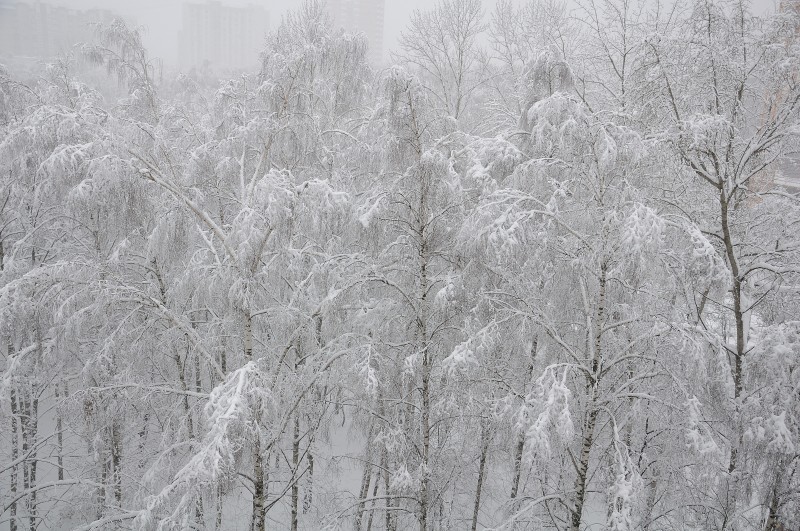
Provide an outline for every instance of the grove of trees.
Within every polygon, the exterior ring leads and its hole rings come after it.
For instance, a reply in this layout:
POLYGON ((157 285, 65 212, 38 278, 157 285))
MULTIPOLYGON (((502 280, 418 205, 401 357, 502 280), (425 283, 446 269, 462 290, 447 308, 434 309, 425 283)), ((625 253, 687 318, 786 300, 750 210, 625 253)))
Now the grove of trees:
POLYGON ((580 0, 574 8, 556 0, 500 1, 488 13, 480 0, 442 0, 414 14, 387 69, 368 64, 365 38, 333 29, 321 1, 309 0, 265 39, 260 69, 210 85, 192 75, 160 76, 137 31, 116 21, 32 82, 18 80, 0 65, 0 529, 393 530, 783 530, 800 528, 800 189, 782 187, 800 148, 800 14, 786 1, 778 12, 755 16, 746 0, 580 0), (88 67, 104 69, 125 94, 115 99, 81 80, 88 67))

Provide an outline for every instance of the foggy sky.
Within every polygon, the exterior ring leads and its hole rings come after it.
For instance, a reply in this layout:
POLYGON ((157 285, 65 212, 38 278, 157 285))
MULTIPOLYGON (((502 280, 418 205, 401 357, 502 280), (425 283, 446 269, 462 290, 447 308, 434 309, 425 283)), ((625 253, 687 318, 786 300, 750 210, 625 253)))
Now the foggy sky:
MULTIPOLYGON (((181 27, 181 7, 183 3, 203 3, 207 0, 45 0, 41 2, 78 9, 100 8, 109 10, 134 21, 136 25, 145 27, 144 41, 151 54, 162 59, 166 65, 176 66, 178 57, 178 32, 181 27)), ((387 56, 387 50, 394 47, 400 34, 414 9, 424 9, 433 5, 434 0, 386 0, 385 23, 385 45, 384 55, 387 56)), ((270 23, 273 28, 280 22, 281 16, 288 10, 297 8, 303 0, 219 0, 222 4, 235 6, 260 5, 270 12, 270 23)), ((775 8, 776 0, 753 0, 752 4, 756 13, 775 8)), ((485 10, 489 13, 497 0, 483 0, 485 10)), ((32 3, 37 0, 20 0, 26 3, 32 3)), ((0 0, 1 4, 14 0, 0 0)))

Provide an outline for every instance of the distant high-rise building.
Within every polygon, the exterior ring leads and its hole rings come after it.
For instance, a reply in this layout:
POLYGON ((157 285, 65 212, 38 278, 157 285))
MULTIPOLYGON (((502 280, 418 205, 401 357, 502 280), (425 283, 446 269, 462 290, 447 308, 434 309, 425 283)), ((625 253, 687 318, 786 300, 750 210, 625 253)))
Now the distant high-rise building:
MULTIPOLYGON (((782 158, 779 171, 773 175, 774 183, 794 191, 800 190, 800 156, 796 153, 782 158)), ((800 14, 800 0, 780 0, 778 8, 781 13, 789 13, 800 14)), ((800 36, 796 32, 794 42, 796 43, 800 36)), ((795 72, 795 77, 800 77, 800 73, 795 72)), ((786 89, 783 87, 779 87, 779 92, 786 89)))
POLYGON ((328 7, 335 26, 343 28, 347 31, 364 33, 368 39, 369 47, 369 60, 375 65, 381 65, 383 54, 385 0, 328 0, 328 7))
POLYGON ((183 26, 179 34, 179 57, 181 65, 185 67, 208 66, 225 70, 253 67, 259 63, 259 52, 263 49, 266 35, 269 29, 269 13, 259 6, 229 7, 215 1, 202 4, 183 4, 183 26))
POLYGON ((49 58, 69 51, 76 43, 91 41, 93 36, 92 23, 98 22, 107 23, 113 20, 115 15, 108 10, 94 9, 83 11, 36 2, 34 3, 0 3, 0 55, 26 57, 49 58))

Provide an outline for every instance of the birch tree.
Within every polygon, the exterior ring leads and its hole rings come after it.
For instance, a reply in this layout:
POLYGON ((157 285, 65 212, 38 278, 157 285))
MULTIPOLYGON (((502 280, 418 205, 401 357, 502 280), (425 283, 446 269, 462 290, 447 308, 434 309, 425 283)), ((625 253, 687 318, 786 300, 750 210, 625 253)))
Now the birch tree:
POLYGON ((441 0, 429 11, 414 11, 408 29, 401 35, 399 60, 418 71, 424 87, 437 107, 450 117, 465 124, 476 122, 469 115, 470 108, 476 100, 485 81, 485 74, 482 67, 482 51, 479 45, 479 38, 485 27, 481 2, 474 0, 441 0))
POLYGON ((661 115, 666 121, 670 147, 696 185, 697 200, 683 207, 708 236, 726 266, 728 277, 723 293, 699 295, 711 313, 702 320, 704 329, 712 333, 712 349, 719 349, 725 370, 716 374, 720 382, 717 414, 727 427, 720 435, 719 477, 723 480, 709 511, 700 517, 720 528, 743 528, 762 520, 770 495, 761 489, 759 510, 750 509, 743 493, 758 488, 748 467, 763 465, 760 459, 749 453, 744 436, 754 414, 748 410, 748 397, 758 385, 749 371, 751 352, 756 352, 761 308, 794 283, 796 242, 780 228, 796 224, 797 198, 777 188, 770 180, 778 169, 778 160, 794 150, 798 97, 794 74, 797 53, 794 42, 795 14, 785 13, 766 18, 752 16, 746 3, 694 3, 680 33, 686 44, 669 41, 648 43, 651 69, 661 82, 660 103, 661 115))

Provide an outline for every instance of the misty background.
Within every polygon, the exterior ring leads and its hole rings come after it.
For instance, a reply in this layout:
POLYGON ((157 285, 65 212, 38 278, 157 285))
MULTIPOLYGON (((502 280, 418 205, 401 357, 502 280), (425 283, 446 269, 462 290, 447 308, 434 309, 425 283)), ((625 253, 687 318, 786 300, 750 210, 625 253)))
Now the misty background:
MULTIPOLYGON (((185 25, 185 4, 208 5, 214 3, 224 6, 239 8, 262 8, 267 15, 269 27, 275 29, 286 13, 299 7, 303 0, 218 0, 214 2, 202 0, 0 0, 0 32, 20 31, 19 23, 11 20, 16 4, 52 6, 78 11, 103 10, 123 18, 128 24, 143 28, 143 41, 152 55, 162 60, 167 69, 186 69, 191 66, 180 60, 179 32, 185 25)), ((379 1, 384 2, 383 39, 380 55, 382 64, 388 62, 401 34, 414 10, 424 10, 434 5, 434 0, 337 0, 330 2, 348 5, 374 5, 379 1)), ((776 9, 777 0, 753 0, 752 7, 757 14, 776 9)), ((10 44, 0 36, 0 57, 13 55, 10 44)), ((497 0, 483 0, 485 14, 490 14, 497 0)), ((346 20, 340 24, 349 30, 364 31, 350 22, 346 20)), ((566 0, 567 5, 578 7, 580 0, 566 0)), ((24 32, 17 39, 25 39, 24 32)), ((515 0, 520 4, 526 0, 515 0)))

